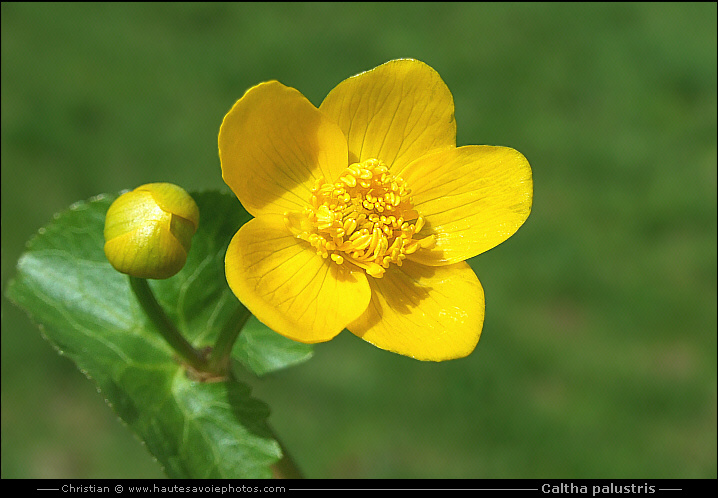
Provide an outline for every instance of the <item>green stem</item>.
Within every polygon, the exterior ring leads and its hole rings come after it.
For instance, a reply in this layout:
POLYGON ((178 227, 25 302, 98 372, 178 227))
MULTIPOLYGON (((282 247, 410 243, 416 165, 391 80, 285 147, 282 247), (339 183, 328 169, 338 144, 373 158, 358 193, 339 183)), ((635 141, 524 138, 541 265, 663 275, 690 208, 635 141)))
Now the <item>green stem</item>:
POLYGON ((219 334, 216 343, 209 356, 208 362, 211 371, 224 372, 228 369, 230 355, 232 348, 245 324, 252 315, 248 309, 240 305, 227 322, 219 334))
POLYGON ((279 438, 274 433, 273 435, 274 439, 279 443, 283 454, 281 459, 276 463, 272 465, 274 477, 278 479, 303 479, 304 477, 296 463, 289 454, 279 438))
POLYGON ((198 371, 206 371, 208 366, 206 359, 185 339, 165 313, 157 301, 146 279, 130 276, 130 285, 143 309, 164 338, 186 362, 198 371))

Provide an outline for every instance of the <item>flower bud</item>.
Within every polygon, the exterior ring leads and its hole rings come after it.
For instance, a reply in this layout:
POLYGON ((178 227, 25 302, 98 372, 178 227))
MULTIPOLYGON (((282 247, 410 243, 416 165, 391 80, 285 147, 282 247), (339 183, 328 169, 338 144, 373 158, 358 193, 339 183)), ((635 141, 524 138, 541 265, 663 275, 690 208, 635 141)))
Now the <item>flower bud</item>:
POLYGON ((199 210, 194 200, 184 189, 173 184, 165 183, 151 183, 139 187, 118 197, 110 207, 106 215, 104 232, 105 242, 104 250, 107 258, 117 271, 139 278, 166 279, 174 275, 184 266, 191 244, 191 240, 198 226, 199 220, 199 210))

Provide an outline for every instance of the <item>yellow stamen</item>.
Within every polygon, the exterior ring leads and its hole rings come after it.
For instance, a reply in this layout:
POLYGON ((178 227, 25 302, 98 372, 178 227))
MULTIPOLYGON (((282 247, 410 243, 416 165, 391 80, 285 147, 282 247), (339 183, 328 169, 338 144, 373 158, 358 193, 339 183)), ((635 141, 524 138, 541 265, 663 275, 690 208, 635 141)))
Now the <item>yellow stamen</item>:
POLYGON ((340 176, 336 183, 328 183, 322 178, 317 180, 309 198, 311 207, 305 208, 304 212, 287 212, 284 216, 286 226, 294 236, 309 243, 324 258, 329 258, 338 265, 349 263, 361 268, 370 276, 380 278, 392 263, 400 266, 406 257, 421 248, 431 248, 435 243, 434 235, 427 235, 420 239, 413 238, 425 226, 425 220, 413 207, 410 191, 403 179, 393 176, 386 165, 378 159, 371 159, 350 165, 340 176))

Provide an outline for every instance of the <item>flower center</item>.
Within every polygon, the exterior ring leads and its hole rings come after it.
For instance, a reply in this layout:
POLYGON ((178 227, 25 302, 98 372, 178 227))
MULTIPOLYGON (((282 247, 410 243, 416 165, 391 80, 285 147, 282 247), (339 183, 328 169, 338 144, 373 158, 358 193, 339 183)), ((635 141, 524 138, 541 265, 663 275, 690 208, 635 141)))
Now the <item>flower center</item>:
POLYGON ((365 270, 368 275, 381 278, 392 262, 400 266, 407 255, 416 251, 419 247, 428 248, 434 245, 434 236, 430 235, 420 239, 414 238, 424 225, 424 218, 414 209, 409 189, 402 178, 392 176, 384 163, 374 158, 348 166, 336 183, 325 183, 323 178, 318 180, 312 191, 310 206, 302 212, 285 212, 285 223, 297 238, 307 241, 324 258, 330 257, 336 264, 351 263, 365 270))

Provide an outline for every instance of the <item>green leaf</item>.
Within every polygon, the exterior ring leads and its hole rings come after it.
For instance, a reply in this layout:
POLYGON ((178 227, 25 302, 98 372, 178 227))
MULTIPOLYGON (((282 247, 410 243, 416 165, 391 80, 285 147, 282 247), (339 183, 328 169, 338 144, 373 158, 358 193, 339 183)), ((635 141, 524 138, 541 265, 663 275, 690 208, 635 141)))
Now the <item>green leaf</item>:
MULTIPOLYGON (((85 202, 77 202, 67 211, 59 214, 28 243, 28 249, 19 260, 17 277, 8 287, 8 296, 28 312, 50 342, 63 354, 69 356, 86 375, 94 380, 109 403, 132 430, 138 434, 172 478, 258 478, 271 476, 270 466, 281 457, 281 450, 266 423, 269 410, 265 404, 251 397, 249 387, 236 381, 200 382, 189 377, 173 353, 145 316, 130 289, 128 277, 115 271, 106 260, 103 250, 103 230, 105 213, 116 196, 102 195, 85 202)), ((224 275, 224 255, 231 237, 250 217, 233 196, 216 192, 193 193, 200 210, 200 226, 193 239, 186 266, 174 278, 149 282, 159 302, 187 339, 197 347, 210 346, 240 304, 228 288, 224 275)), ((311 356, 311 347, 287 340, 252 319, 233 349, 232 356, 258 375, 300 362, 311 356)))
POLYGON ((253 316, 251 316, 238 339, 232 353, 233 357, 257 375, 263 375, 309 359, 313 353, 313 349, 311 345, 293 341, 273 331, 263 324, 253 316))

